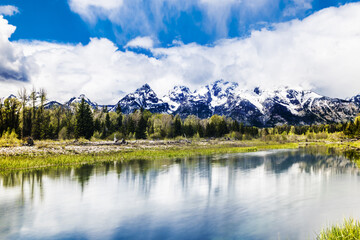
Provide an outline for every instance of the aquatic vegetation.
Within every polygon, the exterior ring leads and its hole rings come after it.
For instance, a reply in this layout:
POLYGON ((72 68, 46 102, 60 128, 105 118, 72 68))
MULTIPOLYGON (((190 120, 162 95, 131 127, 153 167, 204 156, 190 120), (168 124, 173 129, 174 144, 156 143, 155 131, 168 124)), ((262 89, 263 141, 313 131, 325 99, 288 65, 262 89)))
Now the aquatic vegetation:
POLYGON ((349 219, 345 219, 343 224, 339 225, 335 225, 321 231, 319 235, 318 235, 316 239, 319 240, 355 240, 360 239, 360 222, 351 218, 349 219))

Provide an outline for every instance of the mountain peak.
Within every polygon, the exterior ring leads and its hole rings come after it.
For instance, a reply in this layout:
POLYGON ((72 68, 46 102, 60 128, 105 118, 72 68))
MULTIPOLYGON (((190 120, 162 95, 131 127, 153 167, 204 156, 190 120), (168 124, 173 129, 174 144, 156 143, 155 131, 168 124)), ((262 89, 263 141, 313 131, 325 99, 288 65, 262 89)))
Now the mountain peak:
POLYGON ((13 94, 11 94, 6 98, 9 99, 14 99, 12 98, 17 99, 17 97, 13 94))
MULTIPOLYGON (((133 92, 128 94, 119 101, 123 113, 131 113, 138 109, 143 108, 155 113, 164 113, 179 114, 183 119, 190 115, 195 115, 201 118, 208 118, 215 114, 227 116, 237 120, 245 124, 263 127, 281 124, 293 124, 297 125, 327 123, 338 123, 353 119, 360 112, 360 95, 355 96, 350 99, 346 100, 321 96, 315 92, 297 87, 282 86, 270 88, 255 87, 247 89, 239 88, 237 82, 229 82, 221 79, 200 88, 193 92, 188 87, 179 85, 175 86, 162 98, 158 98, 157 94, 152 90, 149 84, 145 84, 133 92)), ((84 94, 80 94, 78 97, 74 97, 64 104, 54 101, 47 102, 44 108, 52 108, 57 106, 68 107, 72 110, 75 110, 76 103, 80 103, 83 99, 94 109, 107 106, 113 112, 115 109, 114 105, 107 105, 101 106, 90 101, 84 94)), ((11 95, 7 98, 16 98, 16 95, 11 95)))
POLYGON ((260 95, 261 91, 262 92, 260 88, 261 87, 255 87, 253 91, 255 92, 253 93, 257 93, 255 94, 260 95))
POLYGON ((229 83, 223 79, 219 79, 215 81, 214 80, 213 85, 220 84, 224 84, 229 83))
POLYGON ((137 91, 134 92, 140 92, 144 91, 147 92, 152 91, 151 86, 150 88, 149 84, 145 83, 147 84, 145 84, 139 88, 135 90, 137 91))
POLYGON ((69 101, 65 103, 66 106, 70 106, 74 103, 80 103, 84 98, 84 101, 88 104, 94 109, 99 105, 97 103, 93 102, 88 98, 87 98, 85 94, 81 94, 77 97, 72 97, 69 101))
POLYGON ((168 95, 171 96, 175 97, 176 96, 184 96, 190 94, 191 94, 191 90, 187 87, 185 86, 177 85, 173 87, 173 89, 168 92, 168 95))
POLYGON ((131 93, 128 94, 119 101, 118 104, 120 104, 123 113, 130 113, 137 109, 143 108, 148 110, 151 112, 167 112, 168 108, 168 105, 158 98, 156 94, 151 88, 148 84, 144 84, 143 86, 135 90, 135 92, 131 93))

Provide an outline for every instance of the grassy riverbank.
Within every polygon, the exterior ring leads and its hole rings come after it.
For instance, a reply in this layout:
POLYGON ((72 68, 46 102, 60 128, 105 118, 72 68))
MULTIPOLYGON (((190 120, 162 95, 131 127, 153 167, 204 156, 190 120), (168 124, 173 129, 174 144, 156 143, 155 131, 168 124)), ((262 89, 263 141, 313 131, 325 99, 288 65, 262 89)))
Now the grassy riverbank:
POLYGON ((246 142, 219 142, 207 144, 197 143, 176 145, 172 144, 165 145, 160 142, 157 144, 144 144, 132 145, 124 147, 113 146, 104 145, 104 149, 99 143, 93 146, 88 144, 76 146, 76 150, 72 149, 64 153, 56 150, 63 148, 54 146, 50 142, 46 147, 40 146, 41 152, 35 151, 22 154, 17 153, 11 154, 4 154, 0 155, 0 172, 29 169, 75 165, 86 164, 93 164, 114 161, 127 161, 135 159, 174 158, 178 158, 189 157, 199 155, 207 155, 231 153, 253 152, 262 150, 275 149, 291 149, 300 147, 298 143, 282 143, 246 142), (89 151, 95 147, 97 151, 89 151), (80 151, 83 147, 86 151, 80 151))
MULTIPOLYGON (((360 168, 360 141, 333 142, 329 141, 307 142, 286 142, 282 143, 274 142, 267 142, 258 140, 246 141, 225 141, 215 140, 213 141, 194 141, 190 142, 166 141, 138 141, 130 142, 126 145, 115 145, 110 142, 76 142, 72 141, 64 142, 48 141, 36 142, 35 147, 11 147, 3 148, 0 152, 0 174, 9 174, 12 172, 24 171, 36 169, 58 167, 79 166, 83 164, 98 164, 115 161, 120 162, 124 162, 139 159, 146 160, 155 159, 168 159, 183 158, 201 155, 206 155, 253 152, 265 150, 280 149, 294 149, 303 147, 312 148, 317 151, 321 148, 325 154, 343 154, 349 158, 357 162, 360 168)), ((360 239, 360 223, 351 219, 346 221, 341 225, 335 225, 321 231, 316 238, 317 240, 346 239, 360 239)))
POLYGON ((50 141, 44 141, 36 142, 35 146, 31 147, 21 146, 0 148, 0 172, 16 171, 20 170, 41 168, 66 166, 86 164, 94 164, 115 161, 127 161, 135 159, 174 158, 178 158, 189 157, 199 155, 206 155, 250 152, 273 149, 292 149, 302 147, 322 147, 328 154, 342 154, 351 159, 357 162, 360 168, 360 141, 333 142, 329 141, 305 142, 270 142, 257 140, 247 141, 223 141, 217 140, 207 141, 203 140, 191 141, 131 141, 124 145, 115 145, 111 142, 67 141, 68 142, 50 141))
POLYGON ((360 141, 357 141, 353 140, 355 141, 337 142, 315 142, 302 144, 302 146, 313 147, 317 147, 317 148, 321 147, 326 149, 328 153, 343 155, 349 159, 355 162, 358 166, 360 169, 360 141))

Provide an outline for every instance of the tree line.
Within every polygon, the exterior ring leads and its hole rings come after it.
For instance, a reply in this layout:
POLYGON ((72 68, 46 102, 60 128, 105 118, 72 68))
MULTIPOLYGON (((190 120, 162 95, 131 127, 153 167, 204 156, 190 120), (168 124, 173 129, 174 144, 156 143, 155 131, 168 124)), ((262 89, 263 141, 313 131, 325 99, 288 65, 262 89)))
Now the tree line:
POLYGON ((219 138, 226 137, 239 140, 249 140, 255 138, 266 138, 267 136, 300 135, 326 133, 342 133, 348 137, 355 138, 360 137, 360 117, 347 123, 314 125, 308 126, 298 126, 282 125, 269 128, 260 128, 252 126, 247 126, 240 122, 224 116, 215 115, 207 119, 201 119, 196 116, 191 115, 184 119, 177 115, 152 113, 144 109, 138 109, 130 114, 122 114, 119 104, 114 112, 110 112, 106 107, 101 109, 93 109, 83 100, 79 103, 69 107, 55 106, 50 109, 45 109, 46 93, 42 88, 39 92, 34 90, 28 95, 26 89, 22 89, 19 93, 19 98, 7 98, 0 101, 0 136, 12 133, 21 138, 31 137, 38 140, 43 139, 76 139, 81 138, 92 139, 113 139, 115 135, 119 139, 158 139, 182 137, 187 138, 219 138))

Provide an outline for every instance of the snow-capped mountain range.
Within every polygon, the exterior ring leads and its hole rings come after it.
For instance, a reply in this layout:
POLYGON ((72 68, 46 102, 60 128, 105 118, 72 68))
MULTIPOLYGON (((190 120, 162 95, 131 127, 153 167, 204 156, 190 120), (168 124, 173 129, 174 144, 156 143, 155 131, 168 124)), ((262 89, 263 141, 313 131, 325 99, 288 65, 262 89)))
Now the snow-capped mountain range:
MULTIPOLYGON (((115 106, 120 105, 123 113, 130 113, 137 109, 138 109, 142 108, 147 109, 152 112, 161 113, 169 112, 169 108, 167 103, 157 97, 157 94, 152 90, 148 84, 146 84, 139 88, 133 93, 128 94, 118 102, 115 106)), ((116 106, 115 108, 111 108, 111 111, 115 111, 116 106)))
POLYGON ((137 109, 143 108, 155 113, 165 113, 178 114, 183 118, 193 114, 201 118, 207 118, 215 114, 227 116, 249 125, 260 126, 272 126, 282 124, 293 124, 297 125, 344 122, 352 119, 357 116, 360 111, 360 95, 355 96, 347 100, 322 96, 312 91, 283 87, 271 90, 261 88, 257 87, 253 89, 243 89, 239 87, 237 83, 229 82, 222 80, 218 80, 213 83, 200 88, 192 92, 187 86, 176 86, 160 99, 147 83, 134 92, 128 94, 124 97, 115 105, 99 105, 93 102, 84 95, 72 98, 64 104, 54 101, 50 101, 46 104, 45 108, 51 108, 55 106, 62 106, 70 108, 83 99, 93 108, 100 108, 107 107, 109 111, 114 111, 119 103, 123 113, 130 113, 137 109))
POLYGON ((197 90, 192 93, 188 88, 177 86, 164 97, 163 101, 169 104, 169 112, 185 117, 190 114, 194 114, 202 118, 207 118, 214 114, 224 115, 245 123, 250 125, 261 126, 273 126, 279 124, 306 124, 329 123, 343 122, 354 118, 360 112, 360 95, 347 100, 325 97, 311 91, 303 90, 297 90, 284 87, 272 90, 266 90, 258 87, 250 90, 239 88, 238 83, 228 82, 223 80, 219 80, 197 90))

